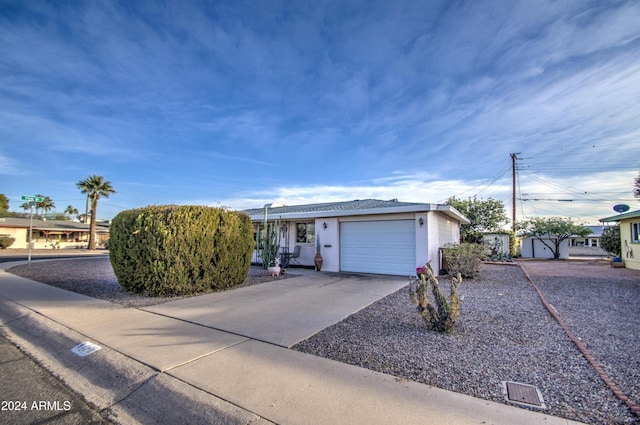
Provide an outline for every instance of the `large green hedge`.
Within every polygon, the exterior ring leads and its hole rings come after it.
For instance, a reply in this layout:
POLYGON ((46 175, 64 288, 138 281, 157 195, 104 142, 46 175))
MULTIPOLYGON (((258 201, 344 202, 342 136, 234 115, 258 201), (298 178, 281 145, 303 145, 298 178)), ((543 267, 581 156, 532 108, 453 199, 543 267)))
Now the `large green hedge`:
POLYGON ((129 291, 155 296, 185 295, 228 288, 243 282, 247 276, 254 246, 252 222, 246 214, 223 209, 199 206, 151 206, 143 208, 123 211, 112 220, 109 239, 110 259, 115 274, 122 287, 129 291))

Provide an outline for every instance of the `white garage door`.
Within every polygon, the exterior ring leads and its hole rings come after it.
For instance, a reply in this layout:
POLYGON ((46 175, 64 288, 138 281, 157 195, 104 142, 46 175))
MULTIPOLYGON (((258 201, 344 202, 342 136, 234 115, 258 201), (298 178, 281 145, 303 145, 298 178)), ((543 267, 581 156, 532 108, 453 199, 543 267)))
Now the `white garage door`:
POLYGON ((393 220, 387 221, 346 222, 340 223, 340 259, 342 271, 374 273, 396 275, 407 275, 415 273, 415 225, 414 220, 393 220))

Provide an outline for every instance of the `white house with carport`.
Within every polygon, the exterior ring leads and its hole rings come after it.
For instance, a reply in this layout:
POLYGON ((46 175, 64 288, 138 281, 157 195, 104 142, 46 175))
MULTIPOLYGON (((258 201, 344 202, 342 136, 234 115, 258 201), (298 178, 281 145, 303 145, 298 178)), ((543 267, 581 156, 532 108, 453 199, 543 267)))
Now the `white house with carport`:
POLYGON ((281 220, 281 252, 299 252, 299 257, 292 259, 292 265, 312 266, 318 238, 323 260, 322 271, 361 272, 394 275, 404 275, 415 274, 415 269, 430 260, 435 273, 440 273, 440 248, 449 243, 460 243, 460 224, 469 224, 469 220, 453 207, 447 205, 366 199, 350 201, 290 206, 268 204, 262 208, 244 210, 255 224, 263 222, 266 210, 268 222, 281 220))

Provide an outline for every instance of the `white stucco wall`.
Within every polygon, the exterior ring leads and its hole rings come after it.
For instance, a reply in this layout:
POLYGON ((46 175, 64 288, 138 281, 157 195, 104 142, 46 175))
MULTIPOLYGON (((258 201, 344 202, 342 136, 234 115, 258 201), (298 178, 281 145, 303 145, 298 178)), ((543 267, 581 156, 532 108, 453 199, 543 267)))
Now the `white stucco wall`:
POLYGON ((428 214, 426 212, 415 214, 416 236, 416 257, 415 264, 416 268, 424 266, 429 259, 429 255, 428 251, 429 247, 429 230, 428 214), (418 224, 421 218, 423 221, 423 225, 418 224))
MULTIPOLYGON (((331 218, 327 219, 319 219, 315 221, 316 234, 319 238, 321 247, 321 253, 323 260, 322 271, 330 271, 335 272, 339 271, 340 257, 339 232, 339 223, 337 218, 331 218), (326 229, 323 227, 326 222, 326 229)), ((314 248, 313 256, 315 256, 315 246, 314 248)), ((313 264, 313 257, 311 260, 311 264, 313 264)))
POLYGON ((417 259, 417 267, 423 266, 429 259, 436 275, 440 274, 440 249, 449 243, 460 243, 460 238, 459 223, 445 215, 436 211, 429 211, 426 215, 424 230, 426 238, 426 246, 420 251, 416 251, 417 259))
MULTIPOLYGON (((440 248, 449 243, 458 243, 460 235, 458 222, 453 220, 446 215, 436 211, 429 212, 338 217, 313 219, 315 226, 315 232, 320 241, 323 262, 322 271, 340 272, 340 223, 352 221, 410 220, 415 221, 416 245, 415 267, 420 267, 430 260, 435 273, 439 273, 440 269, 439 258, 440 248), (419 225, 422 217, 423 224, 419 225)), ((288 230, 282 235, 281 243, 282 251, 287 245, 292 253, 297 245, 301 245, 300 255, 291 265, 313 266, 316 247, 315 244, 296 243, 296 224, 300 222, 308 222, 308 220, 292 220, 283 223, 288 230)))
POLYGON ((0 228, 0 234, 8 236, 15 239, 14 243, 8 249, 21 249, 28 248, 27 237, 28 229, 20 228, 11 228, 8 227, 4 228, 0 228))

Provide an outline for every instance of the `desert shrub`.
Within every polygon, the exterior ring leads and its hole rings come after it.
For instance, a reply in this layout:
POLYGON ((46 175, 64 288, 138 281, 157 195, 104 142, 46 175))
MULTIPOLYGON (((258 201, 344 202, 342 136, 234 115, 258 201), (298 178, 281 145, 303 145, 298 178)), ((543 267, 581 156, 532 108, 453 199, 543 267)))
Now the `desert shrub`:
POLYGON ((5 236, 1 236, 3 237, 0 237, 0 249, 5 249, 9 247, 15 242, 15 238, 5 236))
POLYGON ((459 244, 447 244, 443 249, 443 264, 448 274, 455 276, 459 273, 463 277, 472 279, 478 276, 480 271, 480 265, 483 259, 485 259, 487 254, 487 248, 484 244, 468 243, 463 243, 459 244))
POLYGON ((253 227, 249 217, 244 213, 228 211, 224 209, 199 206, 151 206, 143 208, 123 211, 112 220, 109 239, 110 257, 114 272, 121 286, 129 291, 156 296, 185 295, 229 288, 243 282, 248 274, 253 248, 253 227))
POLYGON ((444 295, 434 274, 430 263, 427 263, 419 274, 415 281, 410 275, 409 280, 409 296, 411 301, 429 329, 449 333, 454 333, 456 324, 460 314, 460 300, 458 296, 458 288, 462 280, 460 273, 453 277, 452 280, 449 301, 444 295), (429 298, 429 289, 431 287, 434 301, 432 304, 429 298))

